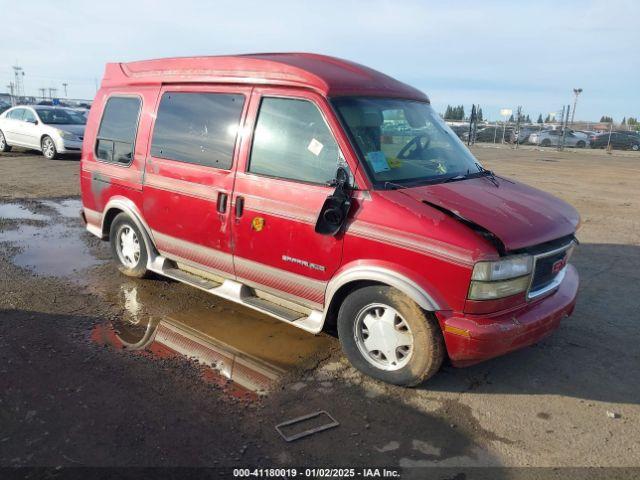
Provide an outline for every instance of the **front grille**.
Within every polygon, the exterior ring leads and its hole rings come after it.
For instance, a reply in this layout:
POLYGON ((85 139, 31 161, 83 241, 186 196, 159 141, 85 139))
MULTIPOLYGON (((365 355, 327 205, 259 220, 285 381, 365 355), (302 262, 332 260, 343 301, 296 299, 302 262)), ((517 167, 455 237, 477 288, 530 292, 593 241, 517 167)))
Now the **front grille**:
POLYGON ((552 255, 543 257, 536 259, 533 277, 530 290, 534 292, 549 286, 560 272, 560 270, 554 272, 554 263, 561 261, 565 258, 567 254, 566 249, 552 255))

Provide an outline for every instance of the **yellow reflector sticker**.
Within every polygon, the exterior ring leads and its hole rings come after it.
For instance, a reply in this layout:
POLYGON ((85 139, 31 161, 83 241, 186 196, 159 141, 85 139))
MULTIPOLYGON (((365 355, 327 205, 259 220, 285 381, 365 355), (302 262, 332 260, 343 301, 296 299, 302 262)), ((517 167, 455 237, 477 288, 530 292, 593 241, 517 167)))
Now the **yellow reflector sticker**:
POLYGON ((445 325, 445 332, 467 337, 471 338, 471 335, 469 331, 464 329, 448 325, 445 325))
POLYGON ((264 227, 265 220, 261 217, 254 217, 251 224, 252 229, 258 232, 262 230, 264 227))

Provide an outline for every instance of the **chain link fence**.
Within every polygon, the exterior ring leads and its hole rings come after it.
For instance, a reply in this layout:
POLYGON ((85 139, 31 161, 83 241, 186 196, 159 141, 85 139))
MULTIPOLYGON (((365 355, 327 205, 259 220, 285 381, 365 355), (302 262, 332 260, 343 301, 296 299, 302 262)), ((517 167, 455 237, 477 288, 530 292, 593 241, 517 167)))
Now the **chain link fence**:
POLYGON ((613 150, 625 150, 635 152, 640 152, 640 125, 627 123, 568 121, 569 116, 564 112, 553 117, 551 115, 543 122, 527 122, 511 118, 505 121, 491 122, 481 122, 472 118, 462 121, 455 121, 445 120, 463 142, 469 145, 481 144, 507 145, 517 148, 521 146, 532 146, 544 149, 553 148, 558 150, 587 148, 613 150), (562 119, 555 122, 555 118, 562 119))

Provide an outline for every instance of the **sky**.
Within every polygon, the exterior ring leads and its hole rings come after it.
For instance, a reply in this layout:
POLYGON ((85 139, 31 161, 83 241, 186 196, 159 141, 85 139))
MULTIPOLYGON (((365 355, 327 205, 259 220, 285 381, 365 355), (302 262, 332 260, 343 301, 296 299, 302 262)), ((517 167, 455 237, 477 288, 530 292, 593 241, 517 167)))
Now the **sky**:
POLYGON ((69 98, 93 98, 107 62, 137 60, 162 57, 288 51, 306 51, 337 56, 372 67, 425 91, 438 111, 443 112, 448 104, 463 104, 467 113, 473 103, 481 105, 485 118, 498 119, 501 107, 515 110, 518 105, 534 119, 561 110, 563 105, 573 104, 573 88, 583 88, 576 111, 576 120, 596 121, 606 114, 618 121, 628 116, 640 117, 640 0, 523 1, 333 0, 247 0, 219 1, 111 0, 103 2, 27 0, 0 0, 3 20, 0 30, 0 92, 6 91, 13 74, 12 65, 23 67, 26 93, 35 96, 40 88, 58 88, 59 96, 63 91, 62 83, 68 83, 69 98))

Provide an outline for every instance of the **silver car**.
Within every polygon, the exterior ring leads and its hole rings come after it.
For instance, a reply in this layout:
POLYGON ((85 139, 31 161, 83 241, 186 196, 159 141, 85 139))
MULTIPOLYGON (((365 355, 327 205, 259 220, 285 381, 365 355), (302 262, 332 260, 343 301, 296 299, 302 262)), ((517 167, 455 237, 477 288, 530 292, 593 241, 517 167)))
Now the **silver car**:
MULTIPOLYGON (((557 146, 560 144, 562 137, 562 130, 556 129, 558 130, 547 130, 531 134, 528 139, 529 143, 545 147, 548 146, 557 146)), ((583 148, 587 146, 590 141, 582 136, 576 135, 574 132, 567 130, 564 141, 564 146, 571 147, 583 148)))
POLYGON ((37 106, 19 106, 11 108, 0 115, 0 152, 8 152, 13 146, 40 150, 47 159, 55 159, 59 154, 72 153, 80 153, 83 140, 86 121, 86 117, 69 108, 35 105, 37 106))

